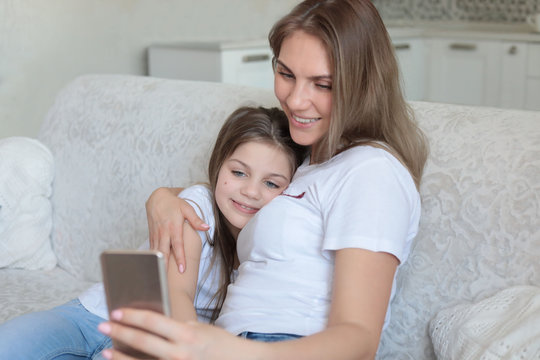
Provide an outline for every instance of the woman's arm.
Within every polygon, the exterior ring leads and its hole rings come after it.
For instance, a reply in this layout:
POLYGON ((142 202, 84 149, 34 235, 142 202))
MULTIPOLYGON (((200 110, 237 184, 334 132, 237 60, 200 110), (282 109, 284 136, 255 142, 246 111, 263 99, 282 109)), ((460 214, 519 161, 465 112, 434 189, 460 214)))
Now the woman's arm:
POLYGON ((149 231, 150 248, 158 250, 164 254, 165 259, 169 259, 169 254, 172 246, 172 252, 178 266, 179 271, 184 272, 186 265, 182 234, 184 227, 184 219, 188 221, 194 229, 204 231, 208 230, 208 225, 198 217, 191 205, 182 199, 178 198, 178 194, 184 189, 180 188, 167 188, 163 187, 155 190, 150 196, 146 203, 146 208, 149 231))
POLYGON ((197 289, 198 275, 200 263, 202 246, 201 238, 195 230, 188 224, 184 222, 183 231, 184 246, 187 264, 184 274, 179 272, 176 260, 171 253, 168 264, 168 281, 169 295, 171 303, 172 318, 179 321, 197 320, 197 315, 194 305, 194 301, 197 289))
MULTIPOLYGON (((100 326, 100 330, 114 338, 164 359, 232 359, 236 360, 251 359, 373 359, 377 349, 391 292, 393 278, 399 261, 392 255, 359 249, 343 249, 336 251, 332 302, 327 328, 320 332, 300 339, 273 343, 263 343, 241 339, 215 327, 191 322, 183 324, 172 321, 158 314, 138 310, 126 309, 114 314, 113 318, 125 324, 140 327, 153 332, 156 336, 116 323, 107 323, 100 326)), ((130 359, 123 355, 113 351, 113 359, 130 359)))
POLYGON ((391 292, 393 277, 399 262, 392 254, 349 248, 336 251, 332 301, 327 328, 321 332, 292 342, 273 343, 270 349, 266 349, 263 359, 374 359, 379 342, 391 292))

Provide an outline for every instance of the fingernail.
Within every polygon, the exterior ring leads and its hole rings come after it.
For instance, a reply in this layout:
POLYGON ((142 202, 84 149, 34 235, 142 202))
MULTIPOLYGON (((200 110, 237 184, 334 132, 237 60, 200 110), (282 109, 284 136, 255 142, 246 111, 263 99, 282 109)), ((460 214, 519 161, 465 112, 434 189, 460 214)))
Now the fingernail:
POLYGON ((104 323, 100 323, 98 326, 98 330, 104 334, 107 335, 109 335, 111 331, 111 327, 109 323, 105 322, 104 323))
POLYGON ((112 359, 112 354, 111 350, 107 349, 106 349, 104 350, 103 350, 101 354, 104 358, 108 359, 112 359))
POLYGON ((120 310, 115 310, 111 312, 111 318, 115 320, 121 320, 122 316, 122 311, 120 310))
POLYGON ((204 223, 200 225, 202 226, 202 227, 207 229, 211 228, 210 227, 208 224, 204 223))
POLYGON ((184 266, 185 265, 181 264, 180 263, 179 268, 180 273, 184 273, 184 266))

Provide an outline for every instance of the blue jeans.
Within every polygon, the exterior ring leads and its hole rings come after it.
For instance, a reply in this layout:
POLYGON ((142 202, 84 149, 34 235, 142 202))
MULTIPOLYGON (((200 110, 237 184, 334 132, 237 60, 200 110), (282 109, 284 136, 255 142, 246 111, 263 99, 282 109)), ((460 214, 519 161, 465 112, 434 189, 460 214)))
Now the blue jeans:
POLYGON ((10 320, 0 325, 0 359, 33 359, 40 360, 59 359, 66 360, 71 359, 75 360, 86 359, 103 359, 100 355, 101 351, 112 346, 111 339, 97 331, 98 324, 106 320, 87 311, 77 298, 65 304, 46 311, 28 313, 10 320))
POLYGON ((301 338, 302 336, 300 335, 284 333, 261 333, 245 331, 237 335, 240 337, 257 341, 268 342, 276 342, 301 338))

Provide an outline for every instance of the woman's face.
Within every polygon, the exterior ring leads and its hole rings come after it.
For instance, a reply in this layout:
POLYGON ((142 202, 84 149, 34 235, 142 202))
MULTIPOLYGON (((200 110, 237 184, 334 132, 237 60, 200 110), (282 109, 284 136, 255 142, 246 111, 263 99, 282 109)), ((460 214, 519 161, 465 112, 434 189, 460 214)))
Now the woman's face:
POLYGON ((232 234, 236 237, 238 233, 255 214, 262 207, 275 197, 282 193, 289 183, 292 177, 291 163, 289 157, 285 151, 267 143, 251 141, 238 146, 231 156, 225 160, 219 171, 215 192, 216 203, 229 224, 232 234))
POLYGON ((291 136, 296 143, 303 145, 311 146, 315 149, 319 141, 328 131, 331 119, 332 97, 332 74, 328 57, 321 41, 316 37, 301 31, 297 31, 287 37, 282 43, 279 56, 276 63, 274 88, 275 94, 288 117, 291 136))

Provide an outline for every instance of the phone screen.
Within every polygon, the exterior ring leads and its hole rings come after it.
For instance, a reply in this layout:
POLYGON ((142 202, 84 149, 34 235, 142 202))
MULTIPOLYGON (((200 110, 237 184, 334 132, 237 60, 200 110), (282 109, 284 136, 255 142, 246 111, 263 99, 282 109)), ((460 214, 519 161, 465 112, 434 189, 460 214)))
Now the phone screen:
MULTIPOLYGON (((109 250, 101 253, 101 262, 104 285, 109 313, 118 308, 125 307, 150 310, 170 316, 170 309, 165 265, 163 256, 159 251, 145 250, 109 250)), ((148 359, 150 356, 128 347, 120 343, 112 341, 115 348, 133 357, 148 359)))

